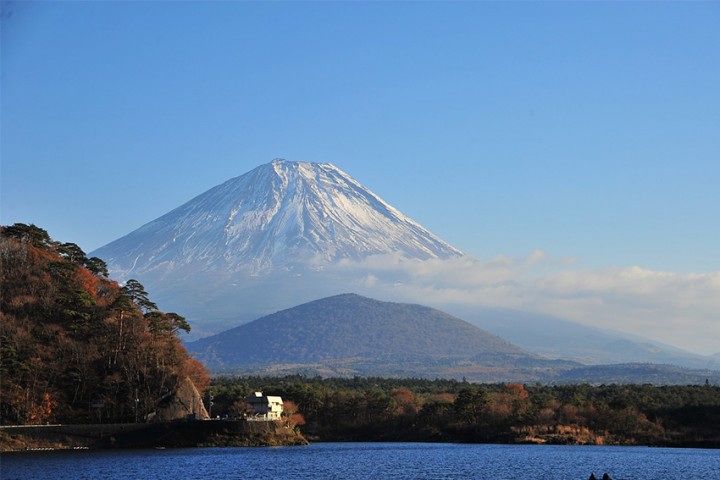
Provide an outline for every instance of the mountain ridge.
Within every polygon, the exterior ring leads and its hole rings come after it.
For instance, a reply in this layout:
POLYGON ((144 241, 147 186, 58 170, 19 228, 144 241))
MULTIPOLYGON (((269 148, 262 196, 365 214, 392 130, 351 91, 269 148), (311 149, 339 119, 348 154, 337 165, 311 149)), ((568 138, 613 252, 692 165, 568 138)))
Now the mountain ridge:
POLYGON ((574 361, 589 365, 602 365, 616 363, 644 363, 671 364, 693 369, 717 369, 720 364, 720 357, 706 356, 692 353, 676 347, 635 335, 582 324, 550 315, 500 308, 455 308, 448 306, 441 308, 454 316, 458 316, 511 342, 526 350, 548 358, 560 358, 574 361))
POLYGON ((546 358, 529 352, 466 321, 442 311, 424 305, 381 301, 355 294, 339 294, 282 310, 212 336, 186 344, 187 348, 216 374, 277 376, 293 374, 327 377, 386 377, 439 378, 480 382, 534 382, 558 384, 585 382, 602 383, 702 384, 709 378, 715 385, 720 379, 720 372, 707 369, 694 369, 664 364, 629 362, 589 365, 567 360, 546 358))
POLYGON ((498 381, 506 379, 537 380, 541 372, 550 368, 567 369, 580 364, 555 360, 547 360, 525 351, 509 342, 463 320, 433 308, 416 304, 385 302, 353 294, 342 294, 313 301, 274 313, 215 335, 186 344, 188 349, 213 371, 227 373, 280 371, 331 376, 371 375, 437 377, 466 377, 471 380, 498 381))

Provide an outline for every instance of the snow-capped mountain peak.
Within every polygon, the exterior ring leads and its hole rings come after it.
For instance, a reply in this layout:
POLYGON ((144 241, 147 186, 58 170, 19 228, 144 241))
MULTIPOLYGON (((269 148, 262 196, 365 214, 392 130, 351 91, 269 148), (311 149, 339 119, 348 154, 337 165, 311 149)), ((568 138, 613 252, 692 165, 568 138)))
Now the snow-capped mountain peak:
POLYGON ((271 162, 213 188, 172 211, 92 253, 106 260, 115 277, 126 278, 152 272, 165 276, 180 268, 195 271, 216 270, 257 274, 302 266, 314 267, 344 259, 361 259, 371 255, 394 254, 416 259, 443 258, 462 255, 460 251, 449 245, 397 210, 331 163, 294 162, 276 158, 271 162))

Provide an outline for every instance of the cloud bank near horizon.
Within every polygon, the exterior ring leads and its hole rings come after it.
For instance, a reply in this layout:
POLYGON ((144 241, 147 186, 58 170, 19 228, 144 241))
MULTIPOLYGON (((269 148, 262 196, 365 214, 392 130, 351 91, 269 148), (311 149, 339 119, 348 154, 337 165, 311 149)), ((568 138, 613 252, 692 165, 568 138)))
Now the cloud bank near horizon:
POLYGON ((580 267, 574 258, 553 258, 537 249, 524 258, 498 257, 488 260, 464 257, 450 259, 412 260, 391 255, 377 255, 358 261, 344 260, 329 268, 339 274, 354 272, 356 280, 355 287, 364 294, 386 297, 391 291, 393 298, 436 306, 459 305, 510 308, 548 314, 583 324, 635 334, 701 354, 720 353, 720 272, 706 273, 676 273, 651 270, 637 266, 590 269, 580 267))

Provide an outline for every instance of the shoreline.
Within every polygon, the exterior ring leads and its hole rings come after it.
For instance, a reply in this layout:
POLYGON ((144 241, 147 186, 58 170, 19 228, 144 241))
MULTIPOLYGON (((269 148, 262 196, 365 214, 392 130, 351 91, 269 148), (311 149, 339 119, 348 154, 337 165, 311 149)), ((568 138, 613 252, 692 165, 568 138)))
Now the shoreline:
POLYGON ((27 451, 84 450, 123 448, 142 448, 151 449, 197 447, 236 446, 287 446, 308 444, 307 440, 298 432, 274 421, 256 422, 221 420, 199 420, 134 424, 88 424, 66 425, 16 426, 0 426, 0 452, 27 451))
POLYGON ((258 422, 219 420, 184 421, 144 424, 108 424, 21 426, 0 426, 0 453, 46 451, 67 451, 121 449, 147 449, 235 447, 302 446, 312 443, 424 443, 451 444, 528 445, 545 445, 633 447, 718 450, 720 446, 718 442, 666 442, 654 444, 630 443, 604 443, 579 442, 569 438, 564 441, 544 441, 540 439, 516 438, 486 438, 476 442, 469 438, 402 438, 398 437, 372 438, 362 435, 331 436, 325 438, 310 436, 306 439, 301 433, 288 428, 276 421, 258 422))

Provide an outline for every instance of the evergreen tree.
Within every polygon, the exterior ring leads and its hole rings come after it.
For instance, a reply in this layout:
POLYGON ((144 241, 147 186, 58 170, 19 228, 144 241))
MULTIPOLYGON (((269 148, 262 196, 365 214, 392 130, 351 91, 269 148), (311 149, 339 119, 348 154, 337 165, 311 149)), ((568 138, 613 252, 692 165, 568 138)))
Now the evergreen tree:
POLYGON ((129 279, 122 288, 122 294, 128 298, 145 313, 154 311, 158 309, 157 305, 153 302, 149 300, 148 293, 140 282, 134 279, 129 279))

